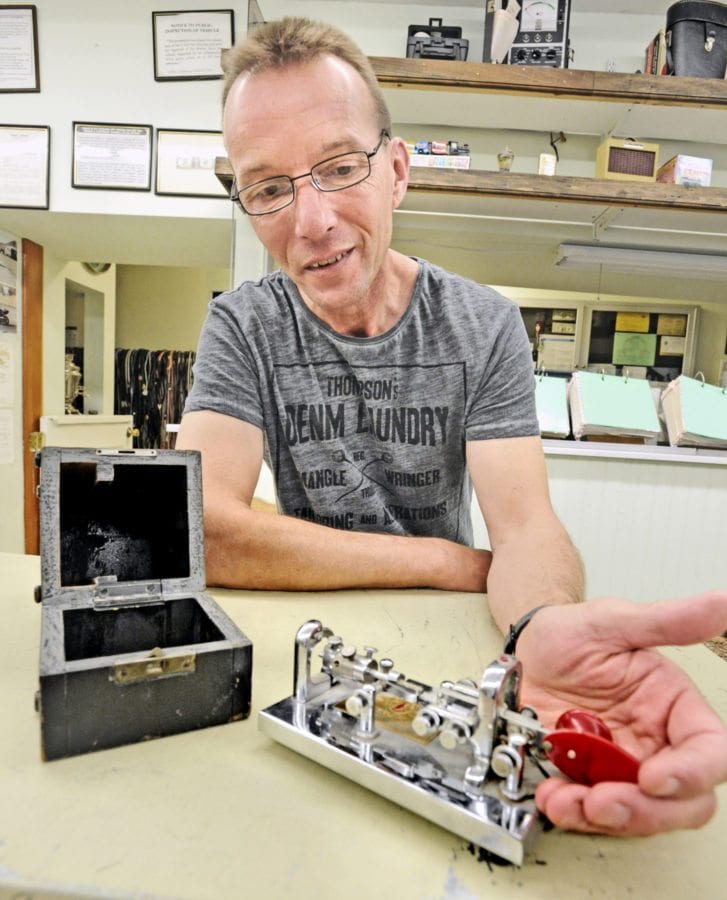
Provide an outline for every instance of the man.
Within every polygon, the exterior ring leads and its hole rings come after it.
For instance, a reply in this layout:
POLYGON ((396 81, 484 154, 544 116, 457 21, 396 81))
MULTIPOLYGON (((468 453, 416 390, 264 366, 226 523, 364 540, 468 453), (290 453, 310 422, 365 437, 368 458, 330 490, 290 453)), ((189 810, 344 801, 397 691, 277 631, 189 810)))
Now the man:
POLYGON ((296 18, 261 26, 226 56, 224 139, 235 177, 234 195, 281 271, 213 301, 201 339, 195 376, 177 446, 202 450, 209 581, 233 587, 304 590, 355 587, 423 587, 486 592, 492 614, 502 631, 538 606, 518 640, 517 652, 526 672, 525 697, 550 725, 566 707, 588 707, 606 718, 618 741, 642 759, 640 785, 604 784, 588 789, 552 778, 539 787, 538 804, 556 824, 582 830, 642 834, 703 824, 714 812, 714 786, 727 777, 727 733, 680 671, 643 647, 707 639, 727 627, 727 594, 713 594, 681 604, 639 607, 616 600, 583 604, 583 575, 578 555, 551 508, 533 398, 531 361, 517 308, 493 291, 391 250, 392 214, 407 190, 408 156, 403 140, 392 135, 388 112, 366 57, 338 30, 296 18), (254 511, 250 504, 264 454, 274 473, 281 516, 254 511), (487 524, 492 552, 472 549, 469 518, 472 483, 487 524))

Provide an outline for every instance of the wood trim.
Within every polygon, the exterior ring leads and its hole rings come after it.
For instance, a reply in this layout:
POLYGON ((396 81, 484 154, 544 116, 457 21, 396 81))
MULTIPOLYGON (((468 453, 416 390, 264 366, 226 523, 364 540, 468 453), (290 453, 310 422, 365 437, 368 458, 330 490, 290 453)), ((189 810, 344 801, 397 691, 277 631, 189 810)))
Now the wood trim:
POLYGON ((24 516, 25 538, 25 553, 35 555, 39 554, 39 518, 37 494, 38 472, 33 455, 29 448, 29 434, 39 431, 39 422, 42 409, 42 328, 43 306, 43 248, 30 240, 22 239, 22 323, 23 443, 24 516))
POLYGON ((596 100, 655 105, 727 108, 727 81, 716 79, 603 72, 443 60, 379 57, 369 57, 381 87, 443 90, 461 92, 475 91, 581 100, 596 100))

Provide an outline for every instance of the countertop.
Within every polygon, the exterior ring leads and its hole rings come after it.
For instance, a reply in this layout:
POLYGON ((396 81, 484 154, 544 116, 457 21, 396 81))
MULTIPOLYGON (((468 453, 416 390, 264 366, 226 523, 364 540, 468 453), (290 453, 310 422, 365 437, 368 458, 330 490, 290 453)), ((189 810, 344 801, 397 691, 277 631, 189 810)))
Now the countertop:
MULTIPOLYGON (((216 600, 253 641, 253 712, 248 720, 48 763, 40 761, 39 720, 33 704, 37 687, 41 609, 32 599, 39 578, 39 559, 0 553, 0 628, 5 644, 0 661, 0 705, 4 718, 0 748, 0 897, 273 898, 409 898, 463 900, 478 897, 538 900, 646 898, 715 900, 723 896, 727 879, 727 785, 720 788, 721 808, 706 828, 641 839, 620 839, 550 831, 540 835, 521 869, 484 863, 463 840, 266 738, 257 730, 258 709, 291 694, 293 641, 297 628, 309 618, 318 618, 355 645, 371 644, 394 660, 399 670, 428 683, 478 675, 499 652, 501 641, 480 596, 431 591, 354 591, 319 593, 211 591, 216 600)), ((724 662, 703 646, 664 650, 688 671, 727 721, 727 695, 724 662)))

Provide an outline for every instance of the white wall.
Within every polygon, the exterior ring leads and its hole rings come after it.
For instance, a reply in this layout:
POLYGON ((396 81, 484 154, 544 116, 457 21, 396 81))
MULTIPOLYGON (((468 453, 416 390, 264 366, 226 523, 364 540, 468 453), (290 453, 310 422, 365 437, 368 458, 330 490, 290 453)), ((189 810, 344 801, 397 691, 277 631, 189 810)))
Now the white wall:
MULTIPOLYGON (((143 124, 161 128, 220 130, 220 81, 156 82, 153 74, 152 12, 168 7, 177 10, 201 8, 199 3, 182 0, 171 5, 148 0, 89 2, 85 0, 36 0, 39 36, 40 93, 3 94, 3 122, 28 125, 47 125, 51 127, 51 160, 50 209, 59 212, 152 215, 156 216, 229 217, 229 205, 224 201, 155 196, 154 192, 86 190, 71 188, 73 121, 143 124)), ((246 4, 234 4, 238 13, 246 4)), ((239 17, 240 26, 244 29, 245 18, 239 17)))
POLYGON ((230 273, 228 269, 192 267, 117 266, 117 306, 115 347, 130 349, 165 349, 185 351, 196 349, 202 324, 213 292, 229 290, 230 284, 230 273))

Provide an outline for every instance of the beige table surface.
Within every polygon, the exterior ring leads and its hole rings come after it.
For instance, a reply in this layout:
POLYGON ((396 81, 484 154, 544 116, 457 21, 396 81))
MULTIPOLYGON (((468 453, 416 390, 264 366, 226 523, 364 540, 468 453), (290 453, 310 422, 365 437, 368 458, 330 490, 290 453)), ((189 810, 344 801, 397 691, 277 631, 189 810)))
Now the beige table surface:
MULTIPOLYGON (((254 642, 253 708, 250 720, 48 763, 39 760, 39 721, 35 711, 41 608, 33 602, 33 588, 39 581, 38 558, 0 553, 0 711, 0 897, 327 898, 411 898, 459 900, 474 898, 641 898, 713 900, 727 896, 727 790, 722 786, 720 812, 705 829, 641 839, 616 839, 551 831, 540 836, 523 868, 492 866, 477 860, 464 841, 277 744, 257 732, 257 710, 291 693, 293 639, 298 626, 310 617, 319 618, 352 644, 369 644, 393 658, 399 671, 432 684, 445 678, 476 677, 499 651, 500 640, 480 597, 429 591, 365 591, 309 594, 212 591, 217 600, 254 642)), ((666 651, 688 670, 727 720, 727 665, 702 646, 666 651)))

